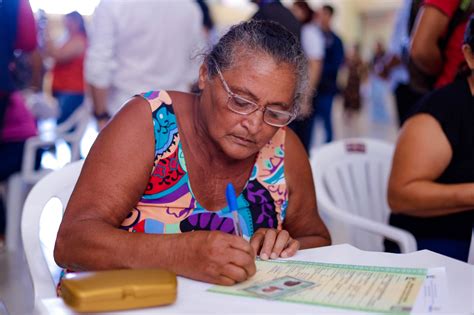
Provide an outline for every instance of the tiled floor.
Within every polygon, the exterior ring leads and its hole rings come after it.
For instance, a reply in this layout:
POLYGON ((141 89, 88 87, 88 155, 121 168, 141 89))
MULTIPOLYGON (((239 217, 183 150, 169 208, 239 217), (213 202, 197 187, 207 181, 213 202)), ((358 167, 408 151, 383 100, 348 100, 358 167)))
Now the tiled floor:
MULTIPOLYGON (((0 302, 2 301, 10 314, 31 314, 33 307, 33 290, 24 254, 21 248, 14 252, 0 252, 0 302)), ((335 135, 336 139, 352 137, 368 137, 388 140, 393 142, 396 138, 397 130, 394 117, 394 112, 391 99, 388 100, 387 110, 389 114, 389 121, 384 123, 378 123, 373 121, 372 116, 372 109, 369 104, 363 108, 361 114, 349 120, 344 118, 341 100, 336 98, 333 112, 335 135)), ((83 146, 83 152, 87 151, 95 135, 93 131, 89 130, 83 146)), ((320 145, 323 134, 321 126, 315 128, 316 140, 313 146, 320 145)), ((50 159, 47 163, 57 163, 50 159)), ((2 315, 2 308, 0 304, 0 315, 2 315)), ((61 157, 59 163, 62 164, 61 157)))

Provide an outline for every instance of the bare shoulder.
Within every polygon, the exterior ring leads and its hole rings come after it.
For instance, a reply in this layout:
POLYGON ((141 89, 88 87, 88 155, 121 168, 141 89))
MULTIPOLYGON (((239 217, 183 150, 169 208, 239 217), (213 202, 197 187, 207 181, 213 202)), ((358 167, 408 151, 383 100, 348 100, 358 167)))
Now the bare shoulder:
POLYGON ((80 217, 93 217, 102 216, 112 220, 115 225, 119 224, 144 191, 154 161, 154 137, 150 106, 144 98, 134 97, 126 103, 123 107, 100 133, 88 155, 73 194, 66 213, 66 218, 71 218, 68 214, 80 217))
POLYGON ((167 91, 167 92, 171 99, 174 106, 183 107, 188 107, 192 105, 196 97, 196 94, 189 93, 177 91, 167 91))

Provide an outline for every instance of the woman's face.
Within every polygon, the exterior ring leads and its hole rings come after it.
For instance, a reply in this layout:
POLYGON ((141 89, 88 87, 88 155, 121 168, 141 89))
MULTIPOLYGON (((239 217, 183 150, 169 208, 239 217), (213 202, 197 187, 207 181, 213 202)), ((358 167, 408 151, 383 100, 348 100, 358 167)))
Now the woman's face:
POLYGON ((277 131, 279 127, 272 126, 264 122, 262 109, 269 105, 278 105, 288 111, 292 111, 296 77, 292 68, 289 64, 276 64, 271 57, 260 54, 254 55, 246 54, 239 58, 232 68, 222 71, 223 77, 232 92, 246 99, 257 103, 260 109, 248 115, 241 115, 230 110, 228 106, 229 97, 223 84, 218 75, 208 80, 206 67, 202 66, 200 71, 199 86, 202 91, 200 110, 203 118, 204 127, 207 131, 212 141, 231 159, 245 159, 257 153, 273 136, 277 131))

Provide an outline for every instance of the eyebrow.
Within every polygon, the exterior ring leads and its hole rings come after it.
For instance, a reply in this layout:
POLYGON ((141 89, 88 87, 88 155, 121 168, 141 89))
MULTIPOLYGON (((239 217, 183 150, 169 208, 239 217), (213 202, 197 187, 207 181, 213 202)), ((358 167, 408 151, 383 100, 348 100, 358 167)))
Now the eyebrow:
MULTIPOLYGON (((246 98, 250 97, 253 102, 257 103, 261 100, 249 90, 245 88, 234 87, 228 84, 229 85, 229 89, 236 95, 242 97, 246 99, 246 98), (241 95, 243 94, 247 96, 245 96, 241 95)), ((266 103, 265 106, 271 105, 275 105, 285 107, 283 108, 289 109, 290 105, 284 102, 274 102, 270 103, 266 103)))

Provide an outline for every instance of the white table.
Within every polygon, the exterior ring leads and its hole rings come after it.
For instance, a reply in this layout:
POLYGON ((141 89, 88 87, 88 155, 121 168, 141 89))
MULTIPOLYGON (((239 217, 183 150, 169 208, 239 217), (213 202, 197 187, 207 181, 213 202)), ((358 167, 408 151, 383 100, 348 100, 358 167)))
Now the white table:
MULTIPOLYGON (((396 254, 362 251, 350 245, 344 244, 299 251, 293 259, 318 262, 363 265, 424 268, 445 267, 447 276, 448 294, 445 313, 456 314, 474 314, 474 266, 447 257, 427 250, 420 251, 408 254, 396 254)), ((276 314, 284 314, 288 315, 306 313, 349 313, 349 311, 336 309, 259 299, 238 297, 206 292, 211 285, 179 277, 178 284, 178 298, 173 305, 161 307, 135 310, 119 313, 126 314, 205 314, 213 313, 218 314, 240 314, 244 313, 251 314, 261 313, 276 314)), ((42 300, 36 308, 38 314, 76 314, 59 298, 51 298, 42 300)))

